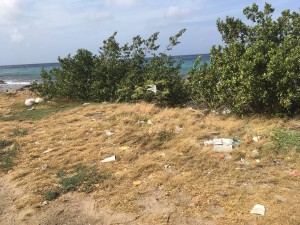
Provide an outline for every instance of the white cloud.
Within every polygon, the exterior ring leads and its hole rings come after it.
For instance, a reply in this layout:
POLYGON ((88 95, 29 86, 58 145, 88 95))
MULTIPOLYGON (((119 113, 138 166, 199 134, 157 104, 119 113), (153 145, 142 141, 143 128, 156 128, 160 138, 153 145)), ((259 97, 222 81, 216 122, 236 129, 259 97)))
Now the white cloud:
POLYGON ((89 12, 84 14, 83 17, 83 18, 87 18, 94 21, 102 21, 112 19, 113 17, 111 13, 107 11, 103 11, 105 12, 99 12, 89 13, 89 12))
POLYGON ((19 15, 20 11, 20 0, 0 0, 0 23, 9 23, 13 20, 19 15))
POLYGON ((16 28, 11 32, 10 37, 11 41, 15 43, 17 43, 21 42, 24 38, 22 34, 21 34, 17 28, 16 28))
POLYGON ((111 6, 131 6, 137 3, 139 1, 137 0, 106 0, 106 5, 111 6))
POLYGON ((168 18, 175 19, 179 19, 186 16, 191 13, 192 10, 189 8, 183 8, 176 6, 171 6, 167 9, 166 16, 168 18))

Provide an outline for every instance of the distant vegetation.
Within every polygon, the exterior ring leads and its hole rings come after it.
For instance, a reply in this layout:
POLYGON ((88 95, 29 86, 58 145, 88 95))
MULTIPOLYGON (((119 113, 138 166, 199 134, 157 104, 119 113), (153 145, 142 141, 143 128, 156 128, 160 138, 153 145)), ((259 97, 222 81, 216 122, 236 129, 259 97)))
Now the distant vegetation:
POLYGON ((170 39, 170 43, 163 52, 157 53, 160 48, 156 43, 159 33, 155 33, 147 39, 143 39, 139 36, 134 37, 131 44, 120 46, 115 39, 116 33, 105 41, 99 51, 99 55, 95 55, 84 49, 79 49, 76 55, 59 58, 60 68, 56 68, 48 72, 43 70, 41 75, 42 79, 42 84, 33 83, 33 90, 41 95, 53 98, 67 98, 94 101, 128 102, 141 101, 153 102, 163 105, 175 105, 193 101, 199 104, 212 109, 222 109, 226 107, 239 114, 254 113, 261 113, 287 115, 292 115, 300 112, 300 20, 299 13, 286 10, 276 20, 272 20, 273 7, 266 3, 263 11, 260 11, 257 4, 245 8, 243 13, 251 23, 246 23, 232 17, 226 17, 225 21, 218 19, 217 26, 225 45, 221 46, 213 46, 210 53, 211 59, 211 65, 205 63, 199 67, 200 58, 189 71, 188 79, 183 78, 180 73, 181 63, 178 64, 166 53, 179 43, 178 39, 185 32, 185 28, 170 39))

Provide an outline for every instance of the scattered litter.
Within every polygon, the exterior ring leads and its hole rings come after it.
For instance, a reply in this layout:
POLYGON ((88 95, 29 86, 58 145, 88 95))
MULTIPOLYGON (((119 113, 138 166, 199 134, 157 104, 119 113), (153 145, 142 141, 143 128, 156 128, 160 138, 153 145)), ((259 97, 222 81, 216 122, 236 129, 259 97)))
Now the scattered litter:
POLYGON ((133 185, 138 186, 143 182, 141 181, 137 180, 139 181, 133 181, 133 185))
POLYGON ((251 163, 245 160, 246 159, 241 158, 241 160, 242 164, 246 165, 246 166, 250 164, 251 163))
POLYGON ((109 162, 116 161, 116 156, 113 156, 106 158, 100 161, 104 163, 109 162))
POLYGON ((31 106, 35 104, 35 99, 26 99, 25 102, 26 107, 27 106, 31 106))
POLYGON ((263 215, 265 215, 265 207, 263 205, 257 204, 252 208, 253 209, 249 212, 252 214, 263 215))
POLYGON ((47 200, 46 202, 45 200, 41 205, 43 206, 48 204, 47 200))
POLYGON ((291 176, 297 177, 298 175, 297 171, 296 170, 292 170, 290 173, 290 175, 293 175, 291 176))
POLYGON ((231 145, 223 144, 219 145, 221 144, 215 144, 214 147, 214 151, 217 152, 231 152, 233 150, 233 146, 231 145))
POLYGON ((261 136, 256 136, 252 138, 253 141, 258 142, 261 140, 261 136))
POLYGON ((171 165, 167 164, 165 166, 164 164, 164 169, 167 170, 171 169, 171 165))
POLYGON ((50 152, 54 150, 54 148, 49 148, 51 149, 48 149, 41 153, 41 154, 45 154, 50 152))
POLYGON ((35 107, 33 105, 31 108, 27 109, 29 111, 35 110, 35 107))
POLYGON ((107 136, 111 136, 115 133, 110 132, 112 131, 106 130, 105 131, 105 132, 107 136))
POLYGON ((188 108, 188 109, 194 112, 198 111, 196 110, 191 107, 188 108))
POLYGON ((220 131, 213 131, 209 132, 211 135, 219 135, 220 133, 220 131))
POLYGON ((231 113, 231 110, 227 108, 222 111, 222 115, 227 115, 231 113))
POLYGON ((124 151, 129 149, 131 147, 125 146, 123 146, 119 148, 119 150, 123 150, 124 151))
POLYGON ((145 121, 139 120, 138 120, 137 124, 145 124, 145 121))
POLYGON ((153 85, 148 85, 149 88, 146 90, 151 91, 155 93, 157 92, 157 88, 156 85, 152 84, 153 85))
POLYGON ((217 138, 216 138, 211 140, 205 141, 204 140, 204 145, 206 146, 213 145, 214 147, 214 151, 217 152, 230 152, 234 149, 232 148, 235 147, 239 146, 239 143, 240 141, 236 139, 217 138))
POLYGON ((256 159, 255 161, 257 164, 261 162, 261 160, 260 159, 256 159))
POLYGON ((251 153, 251 157, 253 158, 257 158, 259 156, 259 152, 257 150, 253 150, 251 153))
POLYGON ((48 167, 47 163, 46 165, 45 163, 43 166, 42 164, 42 169, 43 171, 47 169, 48 167))
POLYGON ((90 103, 83 103, 82 106, 90 105, 90 103))
POLYGON ((175 129, 176 132, 178 133, 182 131, 184 129, 182 127, 178 126, 176 126, 175 129))
POLYGON ((279 195, 275 195, 274 198, 279 201, 282 202, 284 202, 288 199, 286 197, 279 195))
POLYGON ((35 103, 40 103, 44 102, 44 99, 40 98, 36 98, 35 101, 35 103))
POLYGON ((153 125, 152 121, 150 120, 148 120, 147 123, 149 125, 153 125))

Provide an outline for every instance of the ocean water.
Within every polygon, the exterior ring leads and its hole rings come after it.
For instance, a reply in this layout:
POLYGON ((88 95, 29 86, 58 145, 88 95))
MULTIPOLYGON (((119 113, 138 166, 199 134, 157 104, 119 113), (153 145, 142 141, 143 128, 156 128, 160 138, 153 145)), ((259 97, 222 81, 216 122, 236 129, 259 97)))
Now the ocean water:
MULTIPOLYGON (((59 67, 59 63, 48 63, 44 64, 32 64, 20 65, 4 66, 0 66, 0 81, 4 81, 6 84, 0 84, 0 91, 11 90, 15 90, 20 88, 26 85, 28 85, 35 81, 40 82, 41 80, 40 74, 43 67, 48 71, 55 67, 59 67)), ((174 56, 174 60, 178 62, 181 60, 183 61, 182 68, 182 74, 187 75, 188 70, 192 67, 195 61, 199 55, 180 55, 178 56, 174 56)), ((202 58, 202 62, 209 62, 210 58, 209 54, 201 54, 202 58)))

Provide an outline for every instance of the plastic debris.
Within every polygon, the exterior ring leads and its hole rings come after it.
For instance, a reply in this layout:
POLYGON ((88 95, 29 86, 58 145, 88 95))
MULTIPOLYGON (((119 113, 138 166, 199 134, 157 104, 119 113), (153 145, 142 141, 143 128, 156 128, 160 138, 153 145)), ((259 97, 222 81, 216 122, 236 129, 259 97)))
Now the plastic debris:
POLYGON ((113 156, 106 158, 100 161, 104 163, 109 162, 116 161, 116 156, 113 156))
POLYGON ((290 175, 293 175, 291 176, 297 177, 298 175, 297 171, 296 170, 292 170, 290 173, 290 175))
POLYGON ((156 85, 152 84, 153 85, 148 85, 149 88, 146 90, 151 91, 155 93, 157 92, 157 88, 156 85))
POLYGON ((193 107, 189 107, 188 109, 194 112, 197 112, 197 110, 192 108, 193 107))
POLYGON ((231 113, 231 110, 227 108, 222 111, 222 115, 227 115, 231 113))
POLYGON ((167 164, 165 165, 164 166, 165 171, 166 170, 170 170, 171 169, 171 165, 167 164))
POLYGON ((235 147, 239 146, 239 143, 240 141, 236 139, 219 138, 215 138, 215 139, 204 141, 204 145, 206 146, 213 145, 214 147, 214 151, 219 152, 230 152, 234 149, 232 148, 235 147))
POLYGON ((261 215, 265 215, 265 207, 263 205, 257 204, 252 208, 253 209, 249 212, 252 214, 261 215))
POLYGON ((137 186, 141 184, 143 182, 138 180, 137 181, 133 181, 133 185, 137 186))
POLYGON ((105 130, 105 132, 107 136, 111 136, 115 134, 108 130, 105 130))
POLYGON ((131 147, 125 146, 123 146, 119 148, 119 150, 123 150, 124 151, 129 149, 131 147))
POLYGON ((252 138, 253 141, 258 142, 259 142, 260 139, 261 141, 261 136, 256 136, 252 138))
POLYGON ((175 129, 176 132, 178 133, 182 131, 184 129, 182 127, 178 126, 176 126, 175 129))
POLYGON ((35 107, 33 105, 31 108, 27 109, 29 111, 35 110, 35 107))
POLYGON ((279 195, 275 195, 274 198, 278 201, 283 202, 287 201, 287 198, 283 196, 279 195))
POLYGON ((44 99, 40 98, 36 98, 35 101, 35 103, 40 103, 44 102, 44 99))
POLYGON ((147 123, 149 125, 153 125, 152 121, 150 120, 148 120, 147 123))
POLYGON ((43 171, 47 169, 48 167, 47 163, 46 165, 45 163, 43 166, 42 164, 42 169, 43 171))
POLYGON ((54 148, 50 148, 48 149, 41 153, 41 154, 45 154, 50 152, 54 150, 54 148))
POLYGON ((31 106, 35 104, 35 99, 26 99, 24 104, 27 106, 31 106))
POLYGON ((83 103, 82 106, 86 106, 91 104, 90 103, 83 103))
POLYGON ((242 164, 246 165, 246 166, 250 164, 251 163, 245 160, 246 159, 241 158, 241 160, 242 164))

